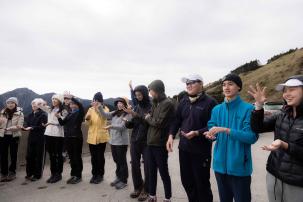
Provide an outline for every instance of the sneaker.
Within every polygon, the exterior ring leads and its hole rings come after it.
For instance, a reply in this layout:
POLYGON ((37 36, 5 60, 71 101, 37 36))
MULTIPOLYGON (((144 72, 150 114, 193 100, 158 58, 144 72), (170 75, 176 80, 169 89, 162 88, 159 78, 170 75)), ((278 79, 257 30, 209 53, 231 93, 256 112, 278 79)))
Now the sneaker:
POLYGON ((147 200, 148 196, 148 193, 144 191, 142 191, 139 196, 138 199, 138 201, 143 201, 147 200))
POLYGON ((114 186, 119 182, 121 181, 117 178, 112 182, 111 181, 110 186, 114 186))
POLYGON ((61 180, 62 180, 62 175, 60 174, 56 174, 50 182, 51 183, 55 183, 61 180))
POLYGON ((25 178, 27 180, 32 180, 30 179, 34 176, 30 175, 26 175, 25 178))
POLYGON ((92 183, 94 184, 98 184, 102 182, 103 180, 103 176, 97 175, 92 183))
POLYGON ((71 182, 75 177, 76 176, 71 176, 66 182, 67 184, 71 184, 71 182))
POLYGON ((51 175, 47 180, 46 182, 49 183, 51 183, 52 179, 53 181, 54 175, 51 175))
POLYGON ((139 196, 141 192, 140 190, 134 190, 130 195, 131 198, 135 198, 139 197, 139 196))
POLYGON ((127 185, 128 184, 121 181, 119 181, 115 186, 115 188, 119 190, 120 189, 122 189, 126 187, 127 185))
POLYGON ((0 183, 1 182, 7 182, 7 175, 1 175, 0 183))
POLYGON ((75 176, 70 182, 70 184, 77 184, 82 181, 82 178, 81 177, 77 177, 75 176))
POLYGON ((16 174, 13 172, 9 172, 8 176, 7 177, 7 181, 11 181, 15 179, 16 179, 16 174))
POLYGON ((149 196, 148 198, 148 202, 157 202, 157 197, 155 196, 149 196))
POLYGON ((90 180, 90 183, 93 184, 95 180, 96 176, 94 174, 90 180))

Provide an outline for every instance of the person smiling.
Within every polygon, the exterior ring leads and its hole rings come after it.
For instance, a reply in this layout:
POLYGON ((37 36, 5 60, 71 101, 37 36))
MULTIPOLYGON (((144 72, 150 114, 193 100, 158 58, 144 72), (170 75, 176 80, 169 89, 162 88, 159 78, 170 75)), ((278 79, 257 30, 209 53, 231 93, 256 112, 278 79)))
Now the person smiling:
POLYGON ((251 129, 250 122, 251 113, 253 109, 253 105, 245 102, 241 99, 239 93, 242 88, 242 80, 237 74, 229 74, 223 78, 222 83, 223 92, 225 99, 223 103, 215 107, 212 111, 211 119, 208 123, 209 131, 204 133, 206 137, 216 141, 213 158, 213 169, 214 169, 218 187, 220 200, 222 202, 233 202, 233 198, 235 202, 251 202, 251 192, 250 188, 251 182, 252 166, 251 145, 257 141, 258 137, 251 129))
POLYGON ((251 120, 251 127, 257 133, 274 131, 274 141, 269 145, 261 147, 262 149, 270 152, 266 167, 267 171, 266 181, 267 185, 268 198, 270 202, 276 201, 293 202, 297 202, 302 201, 303 195, 303 75, 297 75, 289 78, 284 83, 277 85, 276 90, 283 91, 283 98, 285 101, 285 105, 280 113, 264 118, 264 112, 263 105, 266 100, 265 91, 266 87, 261 87, 257 83, 255 87, 250 86, 249 94, 253 96, 255 100, 255 109, 252 113, 251 120))

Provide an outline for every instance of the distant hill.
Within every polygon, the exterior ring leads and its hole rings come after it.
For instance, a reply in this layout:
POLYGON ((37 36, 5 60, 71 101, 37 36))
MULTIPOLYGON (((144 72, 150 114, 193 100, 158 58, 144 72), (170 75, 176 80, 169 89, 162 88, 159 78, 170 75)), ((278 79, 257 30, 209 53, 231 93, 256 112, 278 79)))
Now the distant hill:
MULTIPOLYGON (((243 88, 241 92, 241 95, 244 100, 251 102, 253 100, 247 92, 249 88, 249 85, 254 85, 258 82, 262 85, 267 87, 267 91, 268 101, 282 101, 281 94, 275 90, 275 86, 280 83, 284 82, 284 80, 290 76, 299 74, 303 74, 303 48, 299 49, 291 49, 287 52, 276 55, 269 59, 267 64, 262 66, 258 66, 257 60, 244 64, 249 68, 236 68, 237 72, 243 81, 243 88)), ((216 98, 219 102, 223 102, 223 96, 222 92, 221 79, 205 86, 206 92, 216 98)))
MULTIPOLYGON (((31 90, 27 88, 17 88, 17 89, 7 92, 1 95, 0 96, 0 109, 3 109, 5 105, 5 101, 10 97, 17 97, 19 102, 19 106, 23 108, 23 111, 25 115, 29 114, 32 110, 31 107, 31 103, 33 99, 37 98, 41 98, 48 102, 50 105, 51 101, 51 97, 56 93, 48 93, 40 95, 31 90)), ((108 106, 110 110, 114 110, 114 98, 104 99, 104 104, 108 106)), ((89 108, 91 101, 92 100, 84 99, 80 99, 84 107, 87 109, 89 108)))

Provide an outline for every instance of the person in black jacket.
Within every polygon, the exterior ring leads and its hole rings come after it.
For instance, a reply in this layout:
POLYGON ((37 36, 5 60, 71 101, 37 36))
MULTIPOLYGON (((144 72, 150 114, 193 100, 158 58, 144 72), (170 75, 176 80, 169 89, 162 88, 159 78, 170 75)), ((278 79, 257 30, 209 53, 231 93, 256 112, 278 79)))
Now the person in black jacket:
POLYGON ((67 184, 76 184, 80 182, 82 177, 83 164, 81 155, 82 155, 83 134, 81 129, 82 123, 84 119, 84 109, 81 103, 75 98, 71 98, 70 106, 71 110, 65 118, 63 120, 60 116, 60 114, 56 114, 57 117, 60 124, 65 126, 66 130, 65 136, 67 149, 70 160, 71 168, 71 178, 67 180, 67 184))
POLYGON ((167 150, 172 153, 173 144, 173 140, 180 129, 179 155, 181 178, 182 184, 187 194, 188 200, 190 202, 200 202, 204 201, 211 202, 213 201, 213 197, 211 189, 210 180, 211 145, 213 144, 202 134, 208 130, 207 124, 211 116, 211 112, 213 108, 217 103, 214 99, 207 95, 203 90, 203 81, 201 75, 194 74, 182 79, 183 82, 186 83, 187 95, 185 94, 178 105, 176 113, 175 120, 172 125, 169 138, 167 142, 167 150))
POLYGON ((138 196, 138 201, 145 201, 148 196, 148 182, 149 184, 148 175, 148 171, 147 148, 147 136, 148 124, 144 121, 145 115, 149 113, 151 109, 151 105, 148 93, 147 87, 142 85, 138 85, 133 91, 131 87, 131 94, 136 104, 133 112, 131 109, 126 109, 126 112, 132 114, 133 118, 129 121, 126 121, 126 128, 132 128, 131 141, 131 147, 130 151, 131 157, 131 166, 133 182, 135 191, 130 194, 130 198, 137 198, 138 196), (143 180, 140 166, 141 156, 143 157, 144 163, 144 182, 143 180))
POLYGON ((44 102, 42 99, 37 98, 32 101, 32 113, 27 117, 26 122, 27 127, 25 129, 24 126, 22 130, 29 131, 27 148, 26 163, 26 180, 36 181, 40 179, 42 175, 43 171, 43 167, 45 154, 45 145, 44 134, 45 128, 44 126, 47 122, 47 114, 39 108, 44 102))
POLYGON ((283 84, 279 84, 276 89, 283 91, 283 98, 285 101, 285 105, 280 113, 264 118, 264 114, 263 105, 266 99, 265 88, 261 88, 257 83, 256 87, 250 86, 249 94, 253 96, 256 101, 255 104, 255 109, 252 113, 251 120, 251 124, 252 130, 259 133, 264 132, 274 131, 274 140, 270 145, 261 147, 264 150, 271 151, 268 159, 266 168, 268 172, 266 178, 268 196, 269 202, 280 201, 302 202, 303 198, 303 75, 298 75, 288 78, 283 84))

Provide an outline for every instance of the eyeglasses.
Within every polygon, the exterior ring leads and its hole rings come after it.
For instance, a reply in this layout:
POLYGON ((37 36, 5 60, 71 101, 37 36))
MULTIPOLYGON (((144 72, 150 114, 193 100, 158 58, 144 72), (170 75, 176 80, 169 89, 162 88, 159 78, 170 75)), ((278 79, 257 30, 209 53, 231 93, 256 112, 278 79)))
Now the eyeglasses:
POLYGON ((190 81, 186 82, 186 86, 192 85, 198 82, 201 82, 199 81, 195 81, 197 80, 193 81, 190 81))

